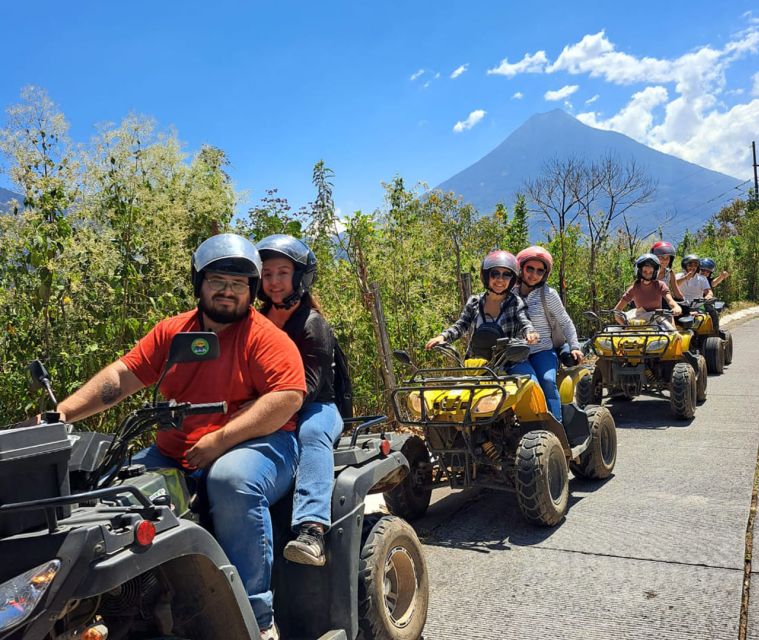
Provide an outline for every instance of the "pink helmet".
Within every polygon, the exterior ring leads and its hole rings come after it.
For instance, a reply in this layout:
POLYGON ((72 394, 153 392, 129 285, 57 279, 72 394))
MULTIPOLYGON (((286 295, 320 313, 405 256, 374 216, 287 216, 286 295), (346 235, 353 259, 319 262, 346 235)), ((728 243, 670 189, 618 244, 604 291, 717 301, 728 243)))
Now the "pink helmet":
POLYGON ((520 251, 517 255, 517 259, 520 271, 521 272, 525 263, 531 260, 538 260, 544 264, 546 271, 543 277, 543 281, 547 280, 553 267, 553 258, 549 251, 539 246, 532 246, 520 251))
POLYGON ((514 255, 507 251, 503 250, 493 250, 485 256, 481 264, 480 274, 483 285, 489 290, 489 270, 492 268, 502 268, 510 270, 513 274, 513 278, 517 276, 518 269, 517 260, 514 255))

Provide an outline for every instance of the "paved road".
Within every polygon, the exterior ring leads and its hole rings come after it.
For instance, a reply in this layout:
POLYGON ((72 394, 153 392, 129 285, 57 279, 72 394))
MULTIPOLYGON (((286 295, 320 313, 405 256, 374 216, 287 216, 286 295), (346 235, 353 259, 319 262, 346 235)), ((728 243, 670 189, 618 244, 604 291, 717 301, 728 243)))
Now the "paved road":
MULTIPOLYGON (((734 363, 720 376, 709 377, 708 398, 690 423, 672 419, 667 401, 645 398, 610 406, 617 422, 619 447, 615 475, 600 486, 576 479, 571 480, 572 501, 565 521, 553 529, 535 529, 524 522, 512 495, 486 491, 450 494, 437 490, 429 514, 415 525, 425 545, 431 579, 430 607, 425 640, 518 638, 529 639, 734 639, 738 637, 744 564, 745 539, 759 437, 759 318, 733 328, 735 347, 734 363)), ((748 638, 759 637, 759 533, 753 568, 754 596, 750 602, 748 638)))

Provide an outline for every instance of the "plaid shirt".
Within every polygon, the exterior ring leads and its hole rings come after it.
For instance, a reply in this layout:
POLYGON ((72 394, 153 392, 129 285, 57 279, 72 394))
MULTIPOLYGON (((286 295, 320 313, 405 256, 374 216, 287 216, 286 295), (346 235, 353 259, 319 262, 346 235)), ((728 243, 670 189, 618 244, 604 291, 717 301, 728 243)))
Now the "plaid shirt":
MULTIPOLYGON (((525 337, 528 332, 535 331, 526 313, 526 306, 522 299, 510 292, 501 305, 500 313, 495 320, 500 326, 504 333, 505 337, 513 338, 518 337, 525 337)), ((484 307, 486 293, 474 295, 469 298, 458 320, 442 332, 445 341, 449 343, 458 339, 468 330, 475 329, 481 324, 491 318, 485 318, 484 307)))

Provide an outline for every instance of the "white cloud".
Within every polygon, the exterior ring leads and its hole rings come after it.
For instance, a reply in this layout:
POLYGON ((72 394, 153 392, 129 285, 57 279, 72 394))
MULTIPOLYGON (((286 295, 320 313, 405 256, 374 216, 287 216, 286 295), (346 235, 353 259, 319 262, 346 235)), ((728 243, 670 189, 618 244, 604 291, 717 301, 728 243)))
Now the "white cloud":
MULTIPOLYGON (((542 70, 546 73, 562 72, 572 75, 585 75, 619 86, 642 85, 618 112, 606 115, 590 110, 578 115, 578 119, 592 126, 621 132, 651 147, 701 165, 739 177, 747 177, 751 174, 750 147, 747 141, 754 139, 759 115, 759 71, 744 81, 744 87, 733 86, 728 89, 727 72, 736 60, 756 56, 759 51, 759 22, 750 15, 746 16, 749 27, 733 35, 722 46, 702 45, 673 58, 660 58, 634 55, 619 51, 604 31, 586 35, 577 42, 565 46, 554 62, 545 60, 542 70), (729 106, 723 100, 723 96, 737 97, 750 94, 753 99, 746 103, 729 106)), ((570 95, 566 87, 545 93, 545 99, 562 100, 570 95)), ((529 65, 517 63, 506 67, 510 75, 525 71, 529 65)), ((585 101, 590 106, 598 99, 597 95, 585 101)), ((735 74, 730 73, 731 84, 735 85, 735 74)))
POLYGON ((547 101, 559 101, 564 99, 571 95, 577 91, 579 87, 578 85, 566 85, 560 89, 553 91, 547 91, 544 95, 544 99, 547 101))
POLYGON ((638 140, 645 138, 652 127, 654 118, 652 112, 654 108, 668 101, 668 93, 665 87, 657 86, 647 88, 633 95, 629 103, 622 108, 618 114, 606 120, 599 120, 599 114, 592 112, 578 114, 577 118, 586 124, 599 128, 617 131, 638 140))
POLYGON ((425 73, 425 69, 420 69, 414 73, 410 76, 410 81, 415 81, 425 73))
POLYGON ((588 105, 592 104, 598 100, 600 96, 599 94, 595 94, 594 96, 585 101, 585 104, 588 105))
POLYGON ((486 114, 485 110, 478 109, 470 113, 468 117, 463 121, 459 121, 454 125, 453 130, 456 133, 460 133, 473 127, 483 119, 486 114))
POLYGON ((530 72, 535 73, 542 73, 548 61, 545 51, 541 50, 532 55, 526 53, 522 60, 513 64, 508 62, 508 58, 504 58, 498 67, 487 70, 487 75, 502 75, 508 77, 512 77, 520 73, 530 72))
POLYGON ((468 69, 469 63, 465 63, 456 68, 450 75, 450 78, 453 79, 457 78, 467 71, 468 69))
POLYGON ((517 91, 512 95, 511 99, 515 99, 519 100, 523 98, 524 96, 525 95, 521 92, 517 91))
POLYGON ((440 78, 441 76, 441 75, 438 71, 436 74, 435 72, 434 78, 435 80, 440 78))

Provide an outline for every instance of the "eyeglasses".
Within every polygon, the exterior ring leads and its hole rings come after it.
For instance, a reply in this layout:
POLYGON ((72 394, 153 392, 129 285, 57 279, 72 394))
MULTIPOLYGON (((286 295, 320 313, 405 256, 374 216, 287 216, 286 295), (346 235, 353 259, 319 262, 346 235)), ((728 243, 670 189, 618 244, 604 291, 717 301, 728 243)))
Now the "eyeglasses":
POLYGON ((497 271, 491 269, 489 272, 489 279, 510 279, 513 275, 511 271, 497 271))
POLYGON ((216 292, 224 291, 228 286, 234 294, 242 294, 249 290, 249 284, 241 281, 230 281, 218 278, 207 278, 206 281, 211 289, 216 292))
POLYGON ((528 273, 534 273, 537 275, 541 275, 545 274, 546 269, 542 268, 538 268, 531 266, 525 266, 524 270, 528 273))

